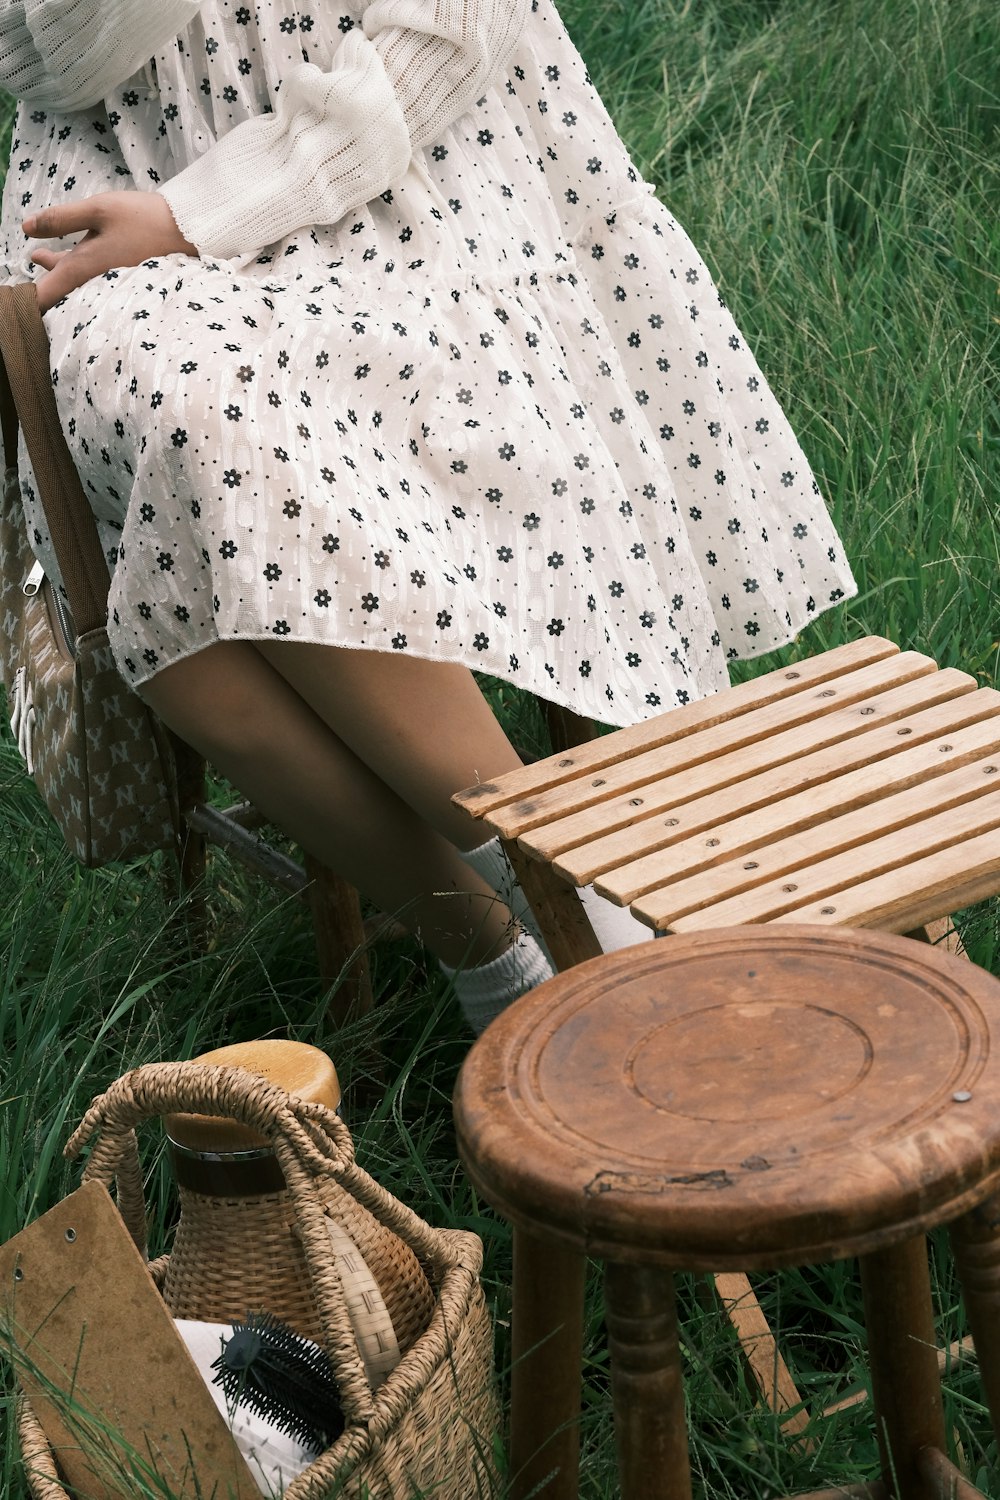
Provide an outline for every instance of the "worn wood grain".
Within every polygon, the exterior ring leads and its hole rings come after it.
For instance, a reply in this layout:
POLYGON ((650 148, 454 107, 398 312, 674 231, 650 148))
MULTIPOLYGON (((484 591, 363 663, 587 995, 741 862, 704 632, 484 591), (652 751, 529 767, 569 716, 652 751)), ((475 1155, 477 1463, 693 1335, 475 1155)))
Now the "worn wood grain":
POLYGON ((596 839, 553 860, 553 867, 566 879, 582 885, 595 882, 613 899, 625 903, 662 880, 662 864, 654 856, 668 847, 673 879, 811 825, 821 818, 837 816, 933 778, 990 752, 1000 753, 1000 693, 992 709, 975 695, 966 696, 904 720, 913 737, 900 738, 892 725, 847 744, 840 743, 768 772, 753 773, 729 788, 716 790, 671 809, 669 819, 658 817, 606 837, 596 839), (964 712, 975 716, 972 723, 961 723, 964 712), (707 838, 718 842, 706 848, 707 838))
POLYGON ((968 907, 995 896, 1000 889, 1000 838, 995 830, 939 850, 902 868, 893 870, 846 889, 835 891, 780 918, 784 922, 842 925, 908 934, 934 920, 943 911, 968 907))
POLYGON ((722 730, 711 732, 711 744, 696 736, 689 742, 683 761, 662 751, 630 761, 597 777, 566 784, 529 803, 518 803, 492 814, 538 858, 552 858, 581 841, 677 806, 698 795, 739 785, 750 775, 797 763, 801 758, 823 748, 859 741, 861 751, 867 752, 874 729, 896 722, 910 734, 909 717, 938 703, 973 694, 974 683, 964 674, 950 671, 920 677, 887 690, 866 695, 846 706, 839 702, 790 724, 771 707, 740 721, 745 738, 734 744, 722 743, 722 730))
POLYGON ((904 653, 814 689, 725 721, 677 743, 625 758, 593 775, 565 776, 561 783, 547 790, 493 809, 484 820, 504 837, 519 837, 542 825, 599 805, 605 818, 610 800, 684 772, 703 781, 714 774, 715 784, 725 786, 739 775, 736 753, 754 748, 771 759, 763 763, 778 764, 820 744, 847 739, 871 729, 870 719, 883 722, 915 708, 976 688, 974 680, 959 672, 937 673, 931 660, 916 653, 904 653), (901 697, 899 690, 908 684, 911 691, 901 697))
MULTIPOLYGON (((963 959, 911 939, 849 929, 770 925, 692 933, 584 962, 526 996, 493 1023, 465 1060, 455 1097, 459 1152, 476 1189, 535 1244, 534 1260, 586 1254, 609 1262, 611 1347, 622 1446, 622 1496, 639 1495, 686 1495, 683 1485, 657 1488, 669 1451, 676 1469, 684 1432, 663 1273, 670 1269, 723 1271, 721 1289, 739 1307, 746 1277, 728 1283, 724 1274, 861 1255, 876 1398, 875 1425, 883 1435, 883 1480, 854 1493, 928 1500, 940 1493, 918 1455, 942 1450, 944 1437, 923 1231, 950 1222, 966 1257, 962 1275, 979 1307, 978 1351, 992 1380, 1000 1376, 1000 1210, 983 1201, 1000 1180, 1000 1047, 1000 983, 963 959)), ((779 1356, 769 1331, 750 1309, 741 1332, 765 1389, 793 1406, 791 1377, 776 1390, 779 1356)), ((538 1326, 520 1326, 521 1348, 543 1347, 563 1291, 543 1267, 524 1302, 538 1326)), ((546 1415, 544 1389, 521 1402, 535 1447, 573 1422, 566 1390, 546 1415)))
MULTIPOLYGON (((948 845, 1000 825, 1000 774, 996 774, 996 757, 985 758, 840 816, 819 816, 811 825, 784 832, 758 845, 749 844, 736 858, 709 864, 713 850, 705 838, 700 872, 677 880, 670 850, 660 857, 666 881, 634 903, 647 916, 679 930, 679 918, 738 899, 743 902, 739 923, 766 920, 825 896, 831 890, 896 869, 905 869, 909 862, 948 845)), ((732 918, 716 916, 717 925, 728 925, 732 918)))

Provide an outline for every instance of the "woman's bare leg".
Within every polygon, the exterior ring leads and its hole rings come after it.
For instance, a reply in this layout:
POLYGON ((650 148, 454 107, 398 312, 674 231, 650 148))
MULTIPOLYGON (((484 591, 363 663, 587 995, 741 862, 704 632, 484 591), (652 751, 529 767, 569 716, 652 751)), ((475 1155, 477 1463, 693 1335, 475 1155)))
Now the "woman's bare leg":
MULTIPOLYGON (((522 764, 466 667, 386 653, 338 649, 290 642, 264 643, 258 649, 346 744, 432 826, 458 848, 467 852, 485 844, 483 826, 450 801, 455 791, 499 777, 522 764)), ((580 895, 600 945, 606 952, 649 940, 650 932, 628 912, 587 889, 580 895)), ((493 840, 475 859, 476 868, 515 904, 520 920, 533 925, 518 888, 511 889, 507 862, 493 840)))
POLYGON ((481 781, 490 781, 522 764, 467 667, 392 653, 352 650, 284 641, 254 643, 261 654, 342 741, 436 831, 459 849, 468 850, 483 842, 483 828, 451 802, 454 793, 481 781))
MULTIPOLYGON (((469 869, 454 847, 331 730, 281 674, 248 642, 220 642, 162 670, 143 688, 143 697, 171 728, 209 760, 287 834, 418 934, 435 955, 450 967, 487 962, 510 944, 511 918, 493 890, 469 869)), ((345 707, 360 716, 392 695, 378 672, 372 693, 361 692, 357 672, 337 673, 336 658, 354 654, 323 647, 310 663, 319 672, 326 667, 345 690, 345 707)), ((446 709, 442 722, 437 706, 424 699, 417 716, 446 761, 455 759, 446 736, 454 714, 446 709)), ((389 739, 399 760, 404 758, 402 725, 395 735, 392 724, 405 715, 386 712, 357 737, 359 744, 377 746, 381 735, 389 739)), ((446 769, 436 774, 444 802, 464 782, 446 769)), ((430 774, 434 757, 416 734, 430 774)), ((377 758, 392 764, 392 752, 377 758)))

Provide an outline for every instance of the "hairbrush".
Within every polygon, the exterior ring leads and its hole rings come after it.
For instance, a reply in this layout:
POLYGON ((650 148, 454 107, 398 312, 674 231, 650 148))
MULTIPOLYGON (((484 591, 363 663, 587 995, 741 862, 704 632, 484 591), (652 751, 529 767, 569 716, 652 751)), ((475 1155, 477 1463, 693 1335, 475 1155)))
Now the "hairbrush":
POLYGON ((245 1407, 317 1454, 330 1446, 345 1428, 337 1385, 329 1357, 324 1350, 268 1313, 248 1314, 243 1322, 234 1324, 231 1336, 224 1342, 221 1354, 212 1364, 214 1383, 221 1385, 229 1407, 245 1407))

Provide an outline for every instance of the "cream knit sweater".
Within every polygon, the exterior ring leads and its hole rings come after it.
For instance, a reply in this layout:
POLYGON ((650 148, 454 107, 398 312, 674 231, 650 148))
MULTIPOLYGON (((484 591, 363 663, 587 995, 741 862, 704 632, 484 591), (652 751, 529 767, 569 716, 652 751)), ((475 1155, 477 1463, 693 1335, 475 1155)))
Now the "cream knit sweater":
MULTIPOLYGON (((161 189, 183 233, 205 255, 241 257, 309 224, 331 224, 401 179, 416 149, 431 142, 481 97, 500 76, 522 32, 531 0, 370 0, 358 25, 343 36, 328 73, 307 62, 295 67, 282 79, 275 113, 240 123, 161 189)), ((0 0, 0 79, 18 98, 69 111, 96 104, 193 19, 204 0, 0 0)))

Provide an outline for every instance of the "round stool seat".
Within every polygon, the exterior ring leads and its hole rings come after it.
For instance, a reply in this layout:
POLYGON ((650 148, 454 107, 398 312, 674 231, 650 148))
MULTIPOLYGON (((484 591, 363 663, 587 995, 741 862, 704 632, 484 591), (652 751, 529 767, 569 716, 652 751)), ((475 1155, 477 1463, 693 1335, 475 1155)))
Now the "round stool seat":
POLYGON ((501 1015, 473 1048, 459 1077, 455 1105, 460 1154, 475 1187, 514 1224, 604 1259, 692 1269, 748 1269, 797 1264, 867 1251, 960 1214, 996 1191, 1000 1165, 1000 1058, 990 1052, 989 1032, 1000 1037, 1000 985, 972 965, 905 938, 849 929, 775 925, 678 936, 590 960, 542 985, 501 1015))

